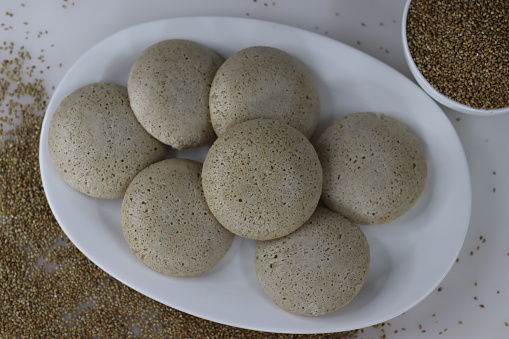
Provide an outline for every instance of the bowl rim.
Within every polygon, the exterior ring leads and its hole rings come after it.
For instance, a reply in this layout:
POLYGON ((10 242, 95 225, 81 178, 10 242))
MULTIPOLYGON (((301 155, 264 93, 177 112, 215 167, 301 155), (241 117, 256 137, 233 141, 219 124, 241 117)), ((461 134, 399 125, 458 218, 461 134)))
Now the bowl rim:
POLYGON ((418 84, 428 95, 441 104, 455 111, 474 115, 485 116, 491 116, 509 113, 509 106, 507 107, 495 109, 476 109, 453 100, 441 93, 431 85, 418 69, 414 61, 409 49, 407 37, 407 20, 409 8, 412 0, 407 0, 404 8, 402 22, 402 39, 404 56, 408 66, 414 78, 418 84))

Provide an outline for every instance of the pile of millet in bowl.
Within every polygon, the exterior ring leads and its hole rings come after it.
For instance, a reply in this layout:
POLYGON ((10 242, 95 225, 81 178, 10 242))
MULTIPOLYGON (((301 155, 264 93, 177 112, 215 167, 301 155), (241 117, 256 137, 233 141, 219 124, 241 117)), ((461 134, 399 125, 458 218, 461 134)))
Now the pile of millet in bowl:
POLYGON ((404 28, 409 52, 417 70, 436 91, 455 102, 470 108, 469 113, 477 110, 477 114, 485 114, 491 111, 506 112, 509 108, 509 2, 505 0, 461 0, 445 1, 409 0, 404 28))
POLYGON ((424 150, 417 136, 403 123, 382 113, 360 112, 347 115, 330 124, 313 145, 310 140, 319 120, 320 110, 319 96, 311 73, 301 61, 282 50, 273 47, 255 46, 239 50, 225 60, 206 46, 188 40, 174 39, 153 44, 141 53, 130 70, 127 87, 109 83, 92 83, 76 90, 60 102, 50 123, 48 143, 51 158, 60 177, 76 190, 99 199, 123 198, 120 221, 126 242, 133 254, 149 268, 166 275, 182 277, 199 275, 215 266, 229 250, 235 236, 256 240, 255 271, 263 291, 277 305, 288 312, 308 316, 319 316, 337 311, 352 301, 364 285, 370 264, 370 246, 359 224, 374 225, 389 222, 408 212, 424 190, 427 168, 424 150), (166 159, 168 148, 187 149, 209 145, 204 164, 190 159, 166 159))

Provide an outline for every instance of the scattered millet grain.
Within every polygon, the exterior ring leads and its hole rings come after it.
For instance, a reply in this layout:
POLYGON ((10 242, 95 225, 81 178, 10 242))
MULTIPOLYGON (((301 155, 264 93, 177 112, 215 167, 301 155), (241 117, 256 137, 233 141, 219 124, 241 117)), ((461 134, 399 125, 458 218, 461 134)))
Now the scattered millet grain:
POLYGON ((436 90, 453 100, 476 109, 495 109, 509 107, 509 15, 509 0, 460 0, 440 1, 414 0, 410 3, 407 19, 407 39, 411 55, 419 71, 436 90))
POLYGON ((47 94, 42 79, 31 79, 33 68, 25 66, 30 59, 28 51, 5 42, 0 50, 0 110, 0 241, 2 248, 0 260, 0 338, 52 338, 59 337, 82 338, 117 338, 136 337, 189 338, 355 338, 357 331, 332 334, 306 335, 275 334, 244 330, 200 319, 173 309, 140 294, 114 279, 93 264, 68 240, 54 218, 45 198, 39 173, 38 144, 44 112, 46 108, 47 94))

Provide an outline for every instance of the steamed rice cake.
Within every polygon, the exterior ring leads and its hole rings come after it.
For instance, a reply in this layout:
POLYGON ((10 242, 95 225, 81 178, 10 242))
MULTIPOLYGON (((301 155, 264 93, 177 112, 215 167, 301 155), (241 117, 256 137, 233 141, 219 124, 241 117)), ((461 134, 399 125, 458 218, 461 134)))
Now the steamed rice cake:
POLYGON ((209 211, 203 193, 201 182, 202 163, 187 159, 167 159, 149 166, 137 175, 129 186, 121 207, 121 223, 124 237, 133 254, 141 260, 146 266, 160 273, 172 276, 193 276, 206 272, 216 265, 227 253, 234 239, 234 235, 221 226, 214 216, 209 211))
POLYGON ((204 162, 202 179, 205 196, 210 209, 222 225, 237 235, 251 239, 264 240, 276 238, 289 234, 301 226, 312 214, 318 203, 322 187, 322 170, 316 153, 312 145, 303 134, 285 123, 269 119, 254 119, 234 125, 218 138, 209 151, 204 162))
POLYGON ((295 128, 309 139, 314 131, 318 121, 320 108, 319 95, 310 71, 301 61, 284 51, 276 48, 263 46, 254 46, 239 51, 228 58, 217 72, 212 83, 210 93, 210 111, 212 124, 217 135, 223 134, 231 125, 251 119, 263 118, 280 120, 295 128))
POLYGON ((222 57, 208 47, 189 40, 173 39, 159 42, 150 46, 141 53, 130 70, 128 81, 128 91, 132 109, 140 122, 149 133, 162 142, 176 149, 193 148, 211 144, 216 138, 210 119, 209 108, 209 92, 211 83, 216 72, 223 61, 222 57))
POLYGON ((282 238, 266 241, 257 241, 255 253, 255 264, 256 274, 263 290, 274 303, 283 309, 294 314, 309 316, 319 316, 331 313, 349 304, 360 291, 366 280, 370 261, 370 251, 368 242, 362 230, 340 215, 324 207, 318 207, 309 220, 300 228, 294 232, 282 238))
POLYGON ((94 83, 82 87, 73 92, 61 101, 55 112, 50 123, 48 134, 48 147, 50 156, 60 177, 73 188, 83 193, 94 197, 111 199, 122 197, 130 182, 136 174, 147 166, 165 158, 167 147, 154 138, 140 125, 130 107, 126 87, 111 83, 94 83))
POLYGON ((318 139, 315 146, 323 168, 324 178, 322 200, 331 209, 343 215, 355 223, 372 225, 390 222, 407 212, 416 202, 424 190, 427 174, 427 166, 424 148, 419 139, 407 126, 400 121, 387 115, 367 112, 359 112, 342 117, 329 126, 318 139))

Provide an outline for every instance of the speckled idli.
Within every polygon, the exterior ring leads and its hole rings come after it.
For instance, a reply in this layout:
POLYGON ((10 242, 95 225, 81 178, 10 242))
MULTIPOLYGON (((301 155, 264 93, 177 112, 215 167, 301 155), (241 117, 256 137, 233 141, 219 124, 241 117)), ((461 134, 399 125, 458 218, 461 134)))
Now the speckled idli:
POLYGON ((215 141, 207 154, 203 168, 202 179, 205 196, 210 209, 222 225, 232 232, 243 237, 260 240, 274 239, 288 234, 299 228, 312 214, 318 203, 322 187, 322 170, 315 149, 304 135, 292 127, 280 121, 267 119, 254 119, 234 125, 215 141))
POLYGON ((137 120, 129 105, 127 90, 124 86, 110 83, 93 83, 80 88, 64 98, 55 111, 50 123, 48 134, 48 147, 50 156, 60 177, 73 188, 83 193, 94 197, 111 199, 122 197, 130 182, 138 172, 147 166, 165 158, 167 147, 148 134, 137 120))
POLYGON ((315 146, 323 168, 324 181, 322 199, 329 208, 343 215, 355 223, 370 225, 387 223, 406 213, 416 202, 424 190, 427 176, 427 166, 424 148, 419 139, 404 123, 387 115, 368 112, 359 112, 342 117, 329 126, 318 139, 315 146))
POLYGON ((217 264, 225 255, 231 246, 234 235, 221 226, 214 216, 210 213, 204 198, 201 183, 202 164, 188 159, 168 159, 152 165, 140 172, 130 184, 123 201, 121 209, 121 223, 124 237, 132 253, 151 269, 170 276, 194 276, 207 271, 217 264))
POLYGON ((369 267, 370 259, 370 251, 368 242, 362 230, 357 226, 338 214, 324 207, 318 207, 311 218, 298 230, 284 237, 274 240, 257 242, 255 253, 255 266, 256 274, 263 290, 274 303, 283 309, 294 314, 309 316, 319 316, 334 312, 350 303, 359 292, 365 282, 369 267))
POLYGON ((192 148, 210 144, 214 141, 216 137, 210 121, 209 106, 209 92, 211 83, 217 70, 223 62, 223 58, 206 46, 187 40, 174 39, 162 41, 152 45, 142 52, 131 68, 128 80, 128 89, 131 106, 139 121, 149 133, 162 142, 176 149, 192 148))
POLYGON ((261 46, 254 46, 239 51, 229 57, 216 73, 210 91, 210 111, 212 124, 217 135, 223 134, 228 127, 236 123, 252 119, 261 118, 274 119, 282 121, 302 132, 309 139, 316 128, 319 117, 320 105, 318 92, 313 79, 309 71, 303 63, 295 57, 284 51, 276 48, 261 46))

